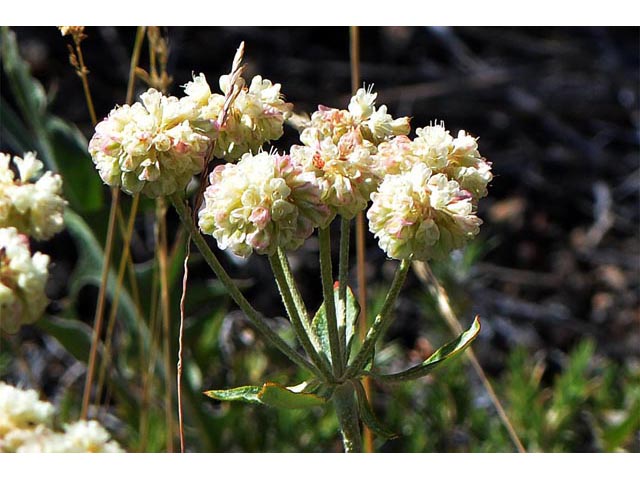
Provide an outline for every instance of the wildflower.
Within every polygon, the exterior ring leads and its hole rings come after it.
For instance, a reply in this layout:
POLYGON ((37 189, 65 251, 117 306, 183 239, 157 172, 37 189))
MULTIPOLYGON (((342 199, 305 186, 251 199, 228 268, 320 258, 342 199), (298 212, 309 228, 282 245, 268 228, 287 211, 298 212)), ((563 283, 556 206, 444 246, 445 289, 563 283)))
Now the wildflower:
POLYGON ((328 137, 317 143, 316 149, 308 146, 292 146, 291 155, 295 162, 301 165, 307 171, 312 172, 317 177, 317 181, 321 194, 322 202, 330 207, 334 215, 339 214, 346 218, 352 218, 360 211, 365 209, 371 194, 377 187, 379 180, 375 171, 373 159, 368 148, 357 144, 342 149, 344 142, 337 147, 328 137))
POLYGON ((41 316, 48 302, 44 289, 47 278, 49 257, 39 252, 31 256, 28 239, 25 235, 21 234, 13 227, 0 228, 0 328, 8 333, 13 333, 17 331, 20 325, 34 322, 41 316))
POLYGON ((117 443, 111 439, 109 433, 96 421, 80 421, 64 426, 64 433, 52 430, 55 409, 49 402, 39 401, 37 392, 33 390, 22 390, 0 381, 0 452, 13 452, 26 453, 30 452, 53 453, 115 453, 123 451, 117 443))
POLYGON ((49 170, 35 180, 40 175, 43 165, 33 152, 26 152, 23 158, 14 155, 13 162, 18 170, 19 177, 16 179, 13 172, 9 167, 10 156, 0 152, 0 228, 14 226, 21 232, 31 236, 38 240, 46 240, 62 230, 64 226, 63 214, 66 202, 62 197, 62 178, 57 174, 52 174, 49 170))
POLYGON ((50 403, 39 400, 36 390, 22 390, 9 385, 0 381, 0 441, 12 430, 30 429, 37 425, 49 426, 53 423, 54 408, 50 403))
POLYGON ((211 93, 211 89, 204 74, 201 73, 184 86, 187 97, 196 105, 198 112, 197 125, 208 133, 214 144, 214 156, 234 162, 247 152, 256 153, 263 144, 279 138, 283 135, 283 125, 285 120, 291 113, 292 105, 284 101, 280 91, 281 86, 259 76, 254 76, 247 89, 243 78, 238 75, 223 75, 218 82, 223 94, 211 93), (236 91, 231 92, 235 85, 236 91))
POLYGON ((383 141, 409 131, 409 118, 393 119, 388 113, 385 105, 376 110, 375 103, 377 94, 362 88, 351 98, 347 111, 321 106, 313 113, 310 123, 299 135, 303 145, 291 147, 291 155, 309 171, 313 171, 317 175, 323 202, 330 206, 334 213, 350 219, 366 208, 370 195, 377 189, 380 179, 373 156, 377 151, 377 145, 383 141))
POLYGON ((325 226, 330 218, 330 210, 320 201, 320 192, 313 172, 304 172, 301 166, 293 162, 290 156, 262 152, 255 155, 246 152, 237 164, 226 164, 216 167, 210 176, 210 185, 204 193, 204 205, 199 214, 199 225, 202 231, 215 237, 221 250, 229 248, 237 255, 247 257, 254 250, 261 254, 274 254, 278 246, 288 249, 296 249, 310 236, 317 225, 325 226))
POLYGON ((436 173, 444 173, 451 179, 456 180, 461 187, 472 194, 474 201, 487 195, 487 185, 492 180, 491 165, 479 154, 477 140, 462 130, 458 132, 458 136, 454 139, 441 123, 416 130, 417 138, 413 141, 412 152, 414 158, 424 163, 436 173))
POLYGON ((190 100, 164 96, 153 88, 141 95, 141 102, 114 108, 106 119, 98 124, 94 135, 89 144, 89 151, 103 181, 110 186, 117 186, 131 194, 141 192, 150 197, 170 195, 185 188, 192 176, 202 171, 209 142, 209 138, 196 128, 193 123, 198 115, 195 104, 190 100))
POLYGON ((416 163, 410 170, 400 174, 387 176, 378 189, 371 197, 373 203, 367 214, 370 230, 378 239, 379 245, 391 258, 404 259, 413 256, 417 260, 426 260, 445 257, 451 250, 460 248, 478 233, 482 221, 475 215, 471 195, 461 188, 456 180, 449 180, 445 174, 434 174, 424 163, 416 163))

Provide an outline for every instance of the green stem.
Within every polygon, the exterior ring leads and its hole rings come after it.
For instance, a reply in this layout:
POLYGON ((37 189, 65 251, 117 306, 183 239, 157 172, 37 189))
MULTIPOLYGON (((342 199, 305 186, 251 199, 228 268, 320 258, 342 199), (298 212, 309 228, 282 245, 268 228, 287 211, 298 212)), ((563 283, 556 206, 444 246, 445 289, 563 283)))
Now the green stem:
POLYGON ((285 251, 280 246, 278 249, 278 256, 282 267, 286 282, 289 287, 294 303, 295 307, 299 314, 303 324, 306 333, 309 337, 316 351, 321 351, 321 348, 319 340, 315 332, 311 327, 312 323, 310 319, 309 314, 299 291, 294 277, 292 273, 290 264, 285 251))
POLYGON ((411 258, 401 260, 401 262, 396 271, 395 275, 380 312, 376 317, 366 336, 361 348, 353 362, 348 368, 345 374, 345 378, 351 378, 359 374, 368 362, 378 339, 387 328, 392 318, 390 314, 411 265, 411 258))
POLYGON ((319 228, 319 237, 320 257, 321 275, 326 314, 327 318, 327 326, 332 364, 334 374, 337 378, 341 377, 344 370, 343 360, 340 347, 340 340, 337 326, 336 309, 333 288, 333 278, 331 256, 330 233, 330 226, 324 228, 319 228))
POLYGON ((357 404, 354 387, 351 383, 347 382, 337 387, 332 398, 340 424, 344 448, 346 453, 362 453, 362 441, 357 404))
POLYGON ((350 220, 341 216, 341 233, 340 240, 339 265, 338 309, 339 315, 337 320, 340 337, 342 353, 344 354, 344 361, 348 362, 348 357, 346 335, 347 309, 347 292, 348 280, 349 258, 350 230, 350 220))
POLYGON ((252 307, 246 298, 231 279, 207 244, 195 224, 185 201, 180 194, 173 194, 170 198, 183 224, 208 264, 223 284, 231 297, 245 314, 254 327, 278 349, 300 367, 311 372, 321 379, 323 376, 319 369, 291 347, 268 326, 264 320, 263 316, 252 307))
POLYGON ((292 292, 293 289, 290 283, 293 279, 287 277, 284 270, 281 257, 278 254, 269 256, 270 264, 281 296, 291 323, 298 339, 312 362, 319 368, 323 375, 322 380, 333 379, 333 375, 312 343, 305 329, 300 311, 295 304, 292 292))

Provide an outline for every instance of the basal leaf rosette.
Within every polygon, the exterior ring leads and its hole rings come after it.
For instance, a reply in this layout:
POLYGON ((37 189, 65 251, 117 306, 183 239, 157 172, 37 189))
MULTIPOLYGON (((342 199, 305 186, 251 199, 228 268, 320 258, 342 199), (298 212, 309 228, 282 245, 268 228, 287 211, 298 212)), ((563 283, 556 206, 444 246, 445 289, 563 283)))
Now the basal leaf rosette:
POLYGON ((221 249, 229 249, 238 256, 247 257, 255 250, 259 254, 273 255, 279 246, 287 250, 297 249, 312 234, 314 227, 326 225, 330 219, 330 209, 321 202, 319 190, 314 172, 306 172, 287 155, 279 155, 262 152, 255 155, 246 152, 237 164, 226 164, 216 167, 210 175, 210 184, 204 194, 204 204, 199 213, 199 225, 202 232, 213 235, 221 249))
POLYGON ((37 159, 36 154, 32 152, 26 152, 23 157, 13 156, 13 162, 19 172, 16 179, 13 171, 9 167, 11 156, 0 152, 0 228, 13 227, 17 228, 20 232, 33 237, 38 240, 47 240, 64 228, 64 221, 63 216, 66 203, 62 196, 62 177, 49 171, 42 174, 43 163, 37 159))
POLYGON ((479 227, 482 222, 475 214, 471 195, 454 180, 450 180, 443 174, 434 174, 424 163, 417 163, 408 171, 400 174, 387 176, 378 189, 371 197, 373 203, 367 214, 370 230, 378 240, 380 246, 390 258, 405 259, 411 256, 417 260, 426 260, 443 258, 451 251, 462 247, 479 232, 479 227))
POLYGON ((15 333, 21 325, 35 322, 42 314, 48 302, 45 292, 45 288, 48 272, 49 257, 37 251, 32 257, 30 252, 28 237, 20 233, 13 227, 0 228, 0 329, 8 333, 15 333))
POLYGON ((292 104, 285 102, 280 91, 281 85, 255 75, 247 88, 241 76, 235 80, 239 90, 236 96, 229 102, 227 116, 223 115, 226 98, 231 94, 232 76, 227 74, 220 77, 219 84, 222 94, 212 92, 204 74, 201 73, 184 86, 187 98, 194 102, 198 110, 198 124, 210 137, 214 143, 214 156, 229 161, 235 161, 248 152, 256 153, 266 143, 282 137, 284 121, 291 115, 292 104))
POLYGON ((94 135, 89 144, 89 151, 103 181, 110 186, 120 187, 129 194, 141 192, 150 197, 165 196, 183 190, 194 175, 202 171, 209 142, 209 138, 195 127, 194 122, 197 116, 197 108, 191 100, 165 96, 154 89, 150 89, 141 95, 141 102, 114 108, 106 119, 98 124, 94 135))

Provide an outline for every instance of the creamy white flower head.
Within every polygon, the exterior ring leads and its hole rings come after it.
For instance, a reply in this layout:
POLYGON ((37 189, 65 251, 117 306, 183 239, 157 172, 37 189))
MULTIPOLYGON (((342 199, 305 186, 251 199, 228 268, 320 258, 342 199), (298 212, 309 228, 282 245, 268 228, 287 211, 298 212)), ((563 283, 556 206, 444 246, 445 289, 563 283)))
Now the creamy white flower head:
POLYGON ((65 434, 59 434, 55 442, 45 446, 45 451, 53 453, 119 453, 123 452, 122 448, 112 439, 107 431, 101 424, 94 420, 88 421, 80 421, 70 424, 64 426, 65 434))
POLYGON ((0 329, 10 333, 15 333, 22 324, 32 323, 39 319, 48 303, 45 293, 45 286, 48 274, 49 257, 37 251, 32 257, 30 253, 28 238, 13 227, 7 228, 0 228, 0 329))
POLYGON ((453 141, 453 148, 450 154, 446 173, 459 182, 462 188, 469 191, 476 200, 487 195, 487 186, 493 177, 491 170, 491 164, 479 154, 478 148, 477 139, 469 135, 462 129, 453 141))
POLYGON ((111 439, 109 433, 96 421, 81 421, 65 426, 64 433, 54 431, 52 427, 55 409, 49 402, 39 401, 37 392, 33 390, 23 390, 0 382, 0 453, 16 452, 21 453, 117 453, 123 451, 117 443, 111 439))
POLYGON ((319 190, 314 172, 306 172, 287 155, 283 156, 262 152, 255 155, 246 153, 237 164, 227 164, 216 167, 210 176, 210 185, 204 193, 204 204, 199 213, 199 227, 205 233, 213 235, 221 249, 229 249, 238 256, 247 257, 254 251, 261 254, 273 254, 279 246, 289 250, 299 248, 318 225, 325 226, 330 218, 330 210, 321 202, 319 190))
POLYGON ((0 443, 8 433, 14 430, 32 429, 37 425, 50 426, 53 420, 54 408, 50 403, 41 401, 39 399, 38 393, 34 390, 22 390, 0 381, 0 443))
POLYGON ((281 86, 259 76, 254 76, 247 89, 244 79, 237 75, 223 75, 219 81, 222 94, 212 92, 204 74, 199 74, 190 82, 185 85, 186 98, 191 99, 198 107, 197 125, 214 141, 214 156, 235 162, 244 154, 250 152, 256 153, 266 143, 282 137, 284 121, 291 115, 292 104, 285 102, 280 92, 281 86), (227 116, 223 115, 225 107, 225 95, 231 94, 232 80, 237 89, 235 95, 227 104, 227 116))
POLYGON ((201 172, 204 167, 204 161, 210 138, 194 125, 199 111, 194 100, 186 98, 167 97, 154 89, 150 89, 141 95, 141 102, 114 108, 106 119, 96 125, 96 131, 89 144, 89 151, 103 181, 110 186, 116 186, 131 194, 141 192, 150 197, 165 196, 184 189, 193 176, 201 172))
POLYGON ((453 139, 449 133, 444 127, 444 123, 438 124, 416 129, 416 137, 414 141, 413 153, 424 163, 431 169, 442 169, 447 166, 448 158, 450 152, 453 148, 453 139))
POLYGON ((406 135, 399 135, 379 145, 374 159, 379 176, 394 175, 410 170, 420 160, 413 154, 414 144, 406 135))
MULTIPOLYGON (((370 195, 377 187, 379 180, 376 171, 375 164, 368 148, 355 142, 348 141, 335 145, 330 138, 326 138, 316 144, 315 148, 307 146, 292 146, 291 155, 295 162, 303 166, 306 171, 312 172, 316 175, 323 203, 329 206, 334 214, 338 214, 350 219, 366 208, 370 195)), ((341 140, 348 139, 346 134, 341 140)))
POLYGON ((478 233, 482 221, 475 215, 470 193, 460 189, 456 181, 450 180, 443 174, 432 175, 432 171, 423 163, 417 163, 409 171, 396 175, 388 175, 381 184, 377 192, 372 194, 372 205, 367 214, 370 230, 378 239, 380 246, 390 258, 403 259, 411 257, 418 260, 428 260, 434 258, 444 258, 450 251, 461 247, 478 233))
POLYGON ((404 136, 395 137, 388 141, 380 144, 375 158, 379 175, 396 174, 408 171, 417 163, 422 163, 431 169, 433 173, 443 173, 450 179, 457 181, 462 189, 468 191, 472 196, 473 202, 477 203, 478 199, 487 195, 487 185, 492 180, 491 165, 479 153, 476 139, 461 130, 455 140, 445 128, 443 123, 421 128, 416 129, 417 137, 412 141, 404 136))
POLYGON ((313 139, 320 140, 329 137, 337 145, 344 135, 357 135, 361 139, 359 143, 367 147, 374 154, 378 144, 391 138, 396 135, 408 134, 410 130, 410 120, 407 116, 395 119, 387 112, 387 106, 383 105, 376 109, 375 104, 377 93, 361 88, 351 99, 347 110, 342 110, 321 106, 312 115, 310 124, 306 130, 301 133, 301 140, 304 145, 315 146, 311 143, 313 139))
POLYGON ((19 178, 15 179, 13 174, 8 165, 9 155, 0 154, 0 228, 14 226, 21 232, 34 237, 38 240, 47 240, 64 228, 64 222, 63 215, 66 202, 62 197, 62 178, 58 175, 47 171, 34 183, 30 183, 40 175, 43 165, 33 152, 26 152, 23 158, 14 155, 13 162, 19 171, 19 178))

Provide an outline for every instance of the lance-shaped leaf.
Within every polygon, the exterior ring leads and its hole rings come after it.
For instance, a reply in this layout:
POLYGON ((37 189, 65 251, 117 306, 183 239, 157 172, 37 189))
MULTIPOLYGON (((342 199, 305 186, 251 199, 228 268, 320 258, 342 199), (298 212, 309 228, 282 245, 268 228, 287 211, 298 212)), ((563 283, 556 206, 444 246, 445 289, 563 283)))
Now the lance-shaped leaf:
POLYGON ((481 327, 479 317, 476 316, 470 328, 464 332, 456 339, 446 344, 438 350, 426 360, 419 365, 410 368, 402 372, 391 374, 378 374, 371 372, 364 372, 369 375, 378 380, 389 382, 405 381, 419 378, 426 375, 449 359, 465 350, 477 336, 481 327))
POLYGON ((382 425, 375 415, 366 395, 363 385, 358 380, 353 382, 357 394, 359 414, 362 420, 369 429, 375 434, 384 438, 390 439, 398 437, 398 435, 392 432, 382 425))
POLYGON ((293 391, 299 389, 296 387, 286 387, 273 382, 266 382, 262 387, 256 386, 246 386, 225 390, 212 390, 204 392, 205 395, 220 401, 238 401, 249 403, 266 405, 278 408, 287 408, 291 409, 304 408, 308 408, 322 405, 326 403, 326 399, 312 393, 308 393, 303 391, 293 391))
MULTIPOLYGON (((348 360, 348 355, 353 338, 356 324, 360 311, 360 307, 350 287, 347 287, 346 310, 346 325, 340 327, 342 331, 340 333, 347 346, 345 354, 348 360)), ((312 328, 314 332, 319 340, 322 353, 331 364, 331 355, 329 341, 325 303, 323 302, 312 320, 312 328)), ((337 315, 340 319, 342 314, 341 307, 341 303, 339 299, 339 293, 338 282, 334 286, 334 295, 335 303, 338 309, 337 315)))

